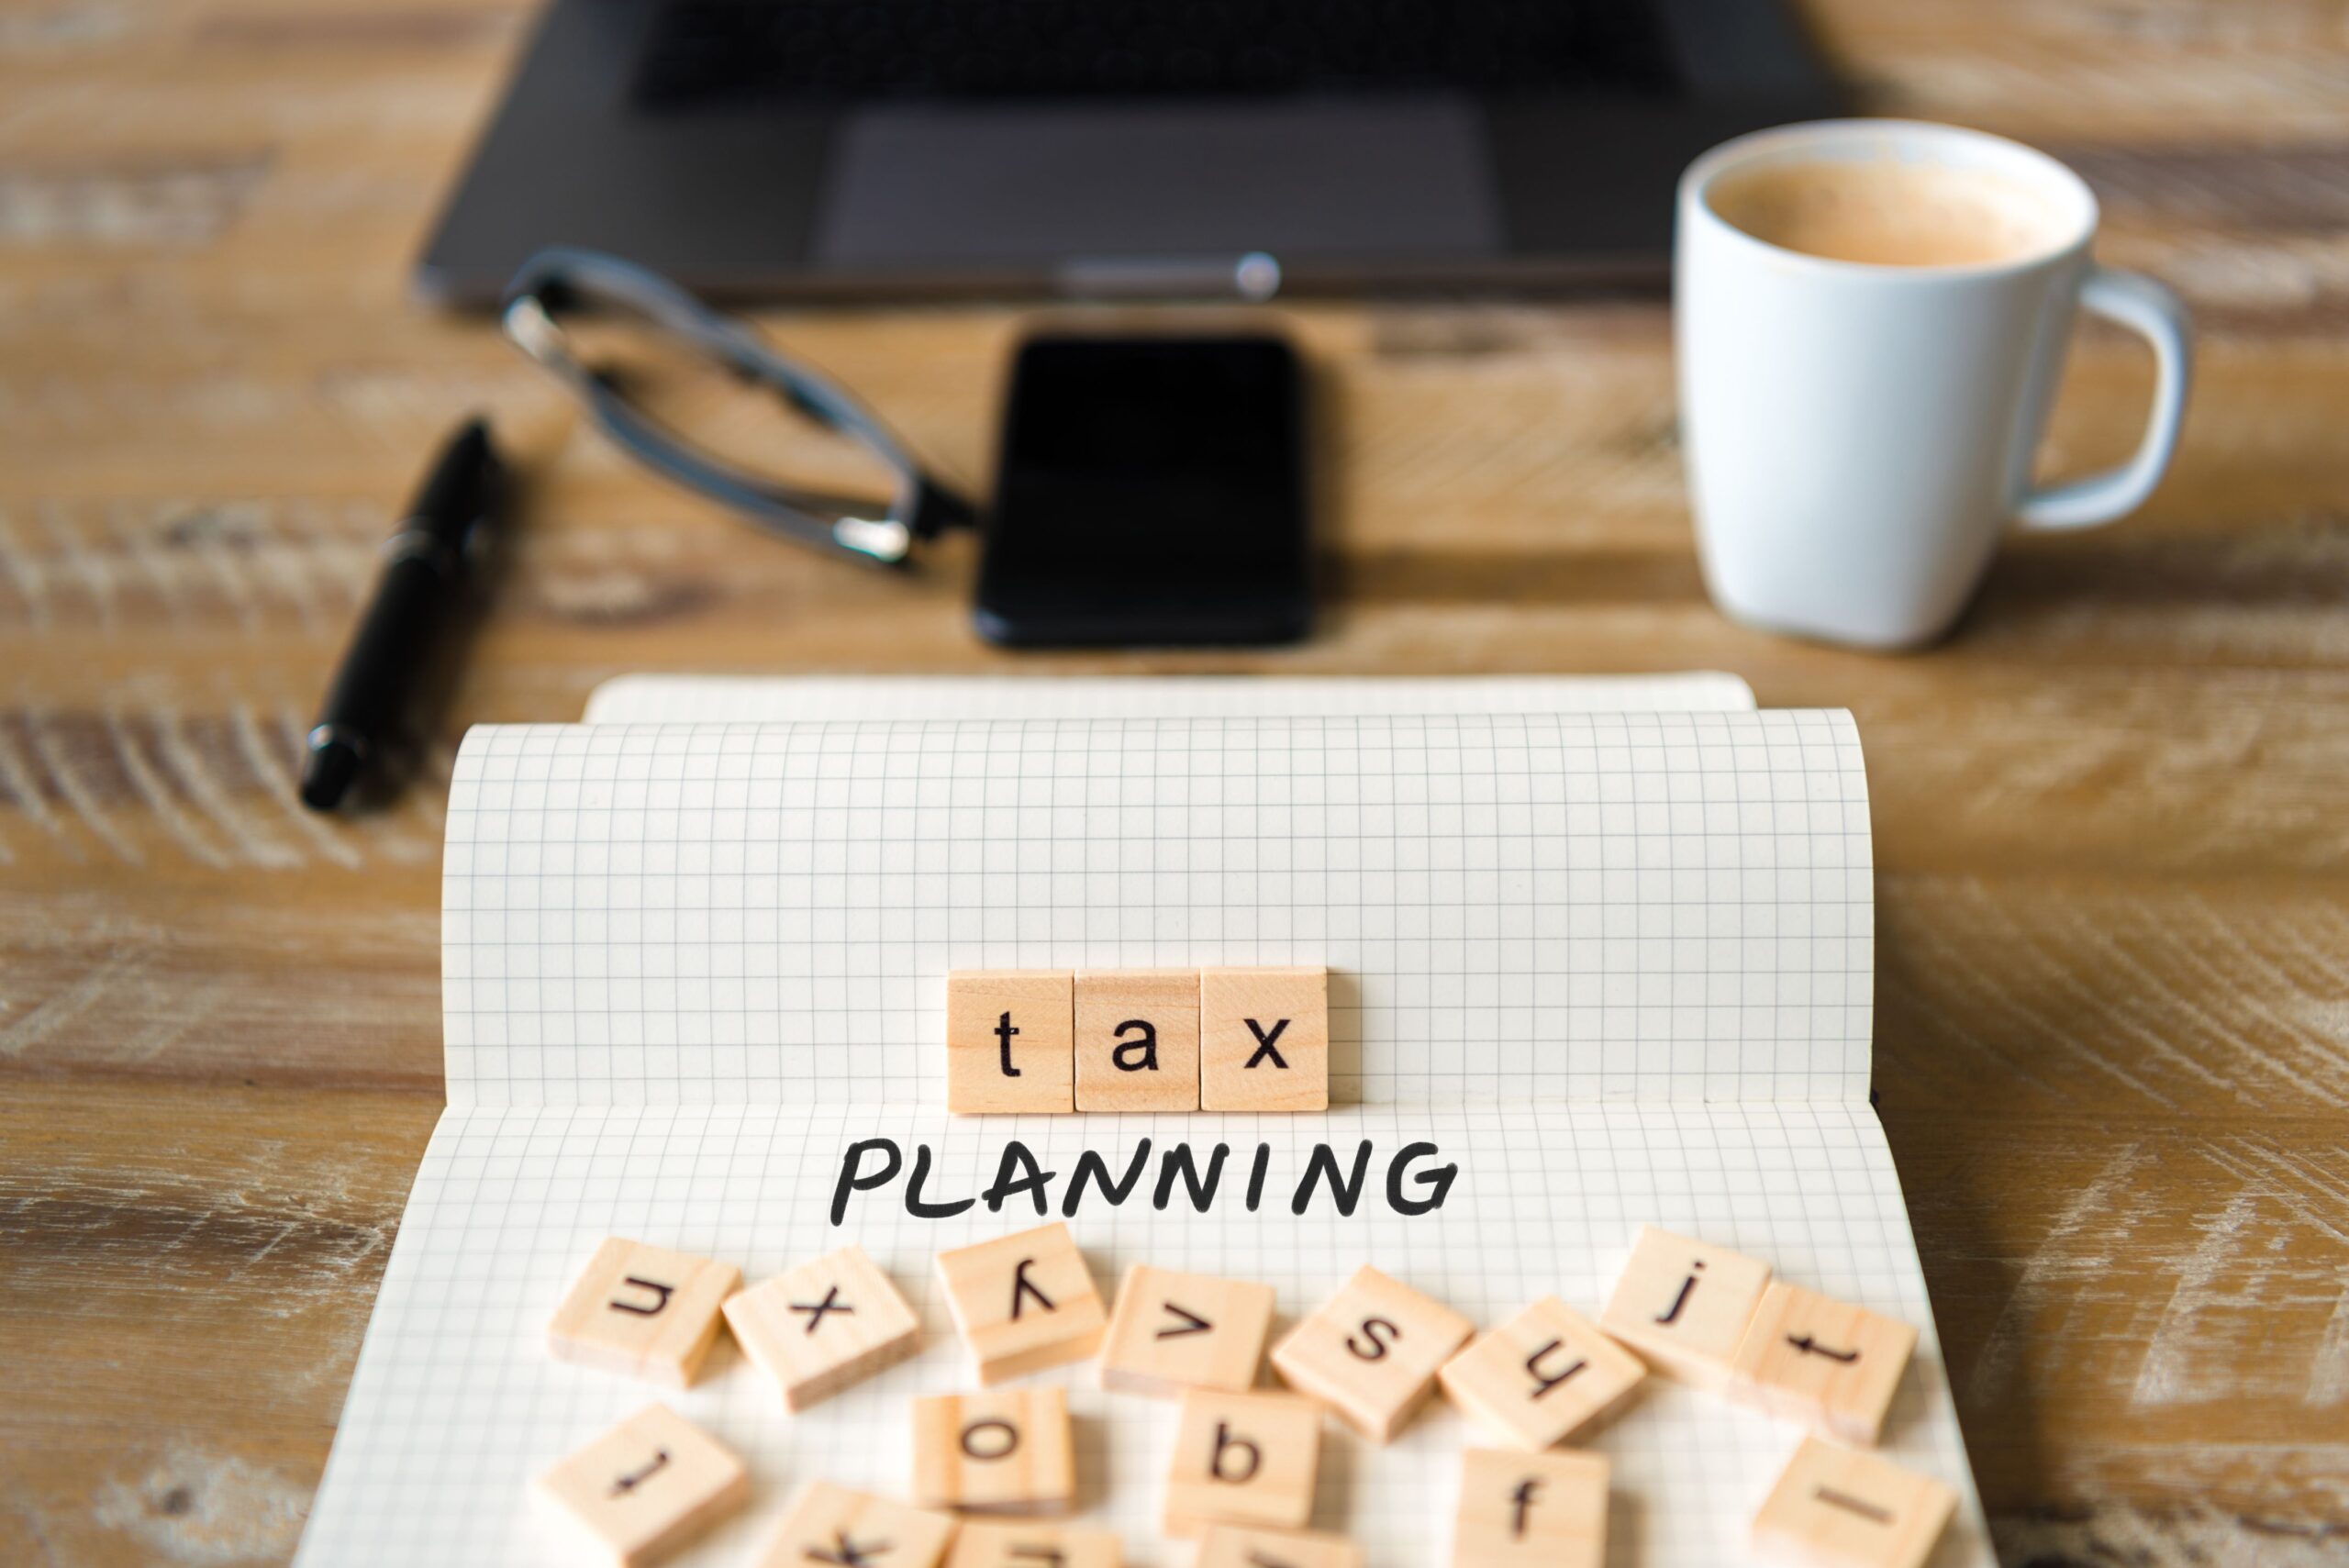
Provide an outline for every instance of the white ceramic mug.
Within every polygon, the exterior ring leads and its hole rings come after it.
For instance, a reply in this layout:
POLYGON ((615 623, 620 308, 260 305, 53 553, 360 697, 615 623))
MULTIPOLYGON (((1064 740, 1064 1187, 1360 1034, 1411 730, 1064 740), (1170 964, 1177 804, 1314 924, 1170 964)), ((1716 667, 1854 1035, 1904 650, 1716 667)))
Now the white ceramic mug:
POLYGON ((1678 189, 1675 310, 1682 431, 1705 579, 1717 604, 1735 619, 1766 628, 1872 647, 1910 646, 1942 636, 1965 607, 2005 528, 2070 530, 2111 521, 2140 506, 2160 480, 2176 442, 2189 377, 2188 324, 2182 305, 2159 283, 2090 260, 2099 208, 2087 184, 2063 163, 2016 142, 1957 128, 1885 119, 1790 126, 1739 138, 1699 157, 1678 189), (1726 222, 1709 199, 1726 179, 1771 165, 1885 161, 1994 174, 2028 189, 2045 208, 2044 235, 2004 260, 1960 266, 1890 266, 1823 259, 1764 242, 1726 222), (2078 306, 2142 333, 2155 351, 2156 382, 2149 427, 2134 457, 2121 467, 2051 488, 2034 488, 2031 471, 2078 306))

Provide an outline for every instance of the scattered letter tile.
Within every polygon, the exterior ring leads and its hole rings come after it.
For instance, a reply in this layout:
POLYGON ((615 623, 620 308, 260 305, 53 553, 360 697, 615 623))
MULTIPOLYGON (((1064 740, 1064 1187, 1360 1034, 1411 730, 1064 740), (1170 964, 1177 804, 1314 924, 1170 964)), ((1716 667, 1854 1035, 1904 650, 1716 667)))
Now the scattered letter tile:
POLYGON ((1101 1342, 1107 1315, 1085 1261, 1063 1223, 1056 1223, 938 1254, 937 1266, 956 1324, 973 1355, 979 1382, 986 1385, 1093 1355, 1101 1342))
POLYGON ((1318 1462, 1320 1414, 1313 1401, 1293 1395, 1193 1390, 1183 1396, 1164 1505, 1164 1529, 1169 1535, 1187 1538, 1212 1522, 1293 1529, 1304 1526, 1310 1516, 1318 1462))
POLYGON ((1842 1440, 1871 1446, 1877 1441, 1902 1372, 1917 1344, 1918 1332, 1912 1326, 1780 1281, 1769 1284, 1746 1330, 1735 1360, 1731 1395, 1776 1417, 1801 1421, 1842 1440))
POLYGON ((1445 1363, 1439 1374, 1447 1397, 1499 1439, 1529 1451, 1547 1448, 1613 1411, 1645 1377, 1642 1362, 1556 1298, 1545 1296, 1477 1339, 1445 1363))
POLYGON ((1101 1382, 1108 1389, 1169 1396, 1186 1387, 1243 1391, 1253 1386, 1275 1305, 1275 1290, 1261 1284, 1167 1271, 1139 1264, 1130 1267, 1119 1287, 1102 1352, 1101 1382))
POLYGON ((1722 1392, 1746 1327, 1772 1275, 1769 1265, 1736 1252, 1642 1226, 1620 1281, 1598 1320, 1607 1332, 1636 1350, 1657 1372, 1711 1392, 1722 1392))
POLYGON ((616 1238, 603 1241, 560 1306, 548 1329, 549 1351, 559 1360, 644 1377, 676 1387, 690 1385, 717 1336, 722 1302, 740 1285, 740 1271, 734 1266, 616 1238))
POLYGON ((813 1563, 828 1568, 937 1568, 957 1532, 957 1521, 950 1516, 914 1507, 817 1479, 802 1488, 757 1563, 757 1568, 805 1568, 813 1563))
POLYGON ((1063 1113, 1074 1111, 1073 976, 1068 972, 966 971, 948 975, 947 1018, 948 1106, 951 1112, 984 1114, 1063 1113))
POLYGON ((636 1568, 663 1561, 743 1505, 750 1492, 748 1471, 740 1459, 699 1428, 659 1404, 647 1407, 540 1475, 537 1491, 612 1563, 636 1568))
POLYGON ((1301 1112, 1325 1110, 1329 1104, 1329 1038, 1326 969, 1318 967, 1203 970, 1200 983, 1201 1106, 1208 1111, 1301 1112))
POLYGON ((1470 1319, 1365 1264, 1338 1293, 1288 1332, 1273 1351, 1273 1362, 1286 1383, 1320 1401, 1362 1435, 1382 1443, 1391 1440, 1431 1393, 1441 1367, 1474 1332, 1470 1319))
POLYGON ((921 1506, 993 1511, 1058 1511, 1069 1506, 1074 1494, 1074 1446, 1064 1389, 1052 1386, 943 1396, 916 1399, 913 1411, 914 1497, 921 1506))
POLYGON ((1227 1525, 1209 1526, 1194 1562, 1194 1568, 1363 1568, 1364 1554, 1358 1545, 1341 1536, 1319 1532, 1255 1529, 1227 1525))
POLYGON ((1813 1437, 1806 1437, 1755 1517, 1752 1538, 1757 1554, 1802 1568, 1920 1568, 1954 1512, 1956 1497, 1950 1486, 1868 1452, 1840 1448, 1813 1437))
POLYGON ((1196 1110, 1199 1106, 1199 973, 1195 970, 1174 971, 1086 971, 1075 975, 1075 1106, 1085 1112, 1174 1112, 1196 1110))
POLYGON ((1453 1568, 1602 1568, 1606 1543, 1609 1462, 1602 1455, 1573 1450, 1537 1452, 1472 1449, 1464 1451, 1460 1494, 1453 1531, 1453 1568))
POLYGON ((1122 1553, 1120 1538, 1109 1529, 1062 1524, 972 1520, 962 1524, 947 1568, 1120 1568, 1122 1553))
POLYGON ((776 1381, 787 1410, 797 1412, 916 1351, 920 1330, 917 1315, 886 1275, 853 1245, 794 1267, 726 1301, 724 1317, 748 1357, 776 1381))

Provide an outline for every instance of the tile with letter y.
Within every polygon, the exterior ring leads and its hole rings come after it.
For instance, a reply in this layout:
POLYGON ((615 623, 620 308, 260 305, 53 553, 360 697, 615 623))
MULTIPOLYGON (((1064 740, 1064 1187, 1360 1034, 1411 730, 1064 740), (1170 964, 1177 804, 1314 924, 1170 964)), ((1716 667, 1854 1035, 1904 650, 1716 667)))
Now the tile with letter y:
POLYGON ((619 1568, 640 1568, 667 1560, 742 1506, 750 1493, 749 1471, 740 1458, 707 1432, 658 1403, 647 1407, 544 1472, 537 1480, 537 1495, 587 1544, 619 1568))
POLYGON ((918 1399, 913 1404, 914 1498, 921 1506, 974 1510, 1053 1512, 1067 1508, 1074 1496, 1074 1442, 1064 1388, 1047 1386, 940 1396, 918 1399))
POLYGON ((1209 1111, 1297 1112, 1327 1110, 1329 1104, 1329 1029, 1326 969, 1319 967, 1204 969, 1200 976, 1201 1106, 1209 1111))
POLYGON ((1183 1395, 1164 1499, 1163 1526, 1169 1535, 1187 1538, 1213 1522, 1300 1529, 1310 1518, 1319 1458, 1320 1413, 1314 1402, 1295 1395, 1193 1390, 1183 1395))
POLYGON ((986 1385, 1094 1355, 1101 1341, 1107 1315, 1085 1261, 1063 1223, 1054 1223, 937 1254, 936 1263, 951 1312, 972 1355, 979 1381, 986 1385))
POLYGON ((895 1284, 853 1244, 794 1267, 729 1298, 723 1307, 726 1320, 748 1357, 776 1382, 786 1408, 795 1413, 914 1353, 919 1343, 919 1319, 895 1284))
POLYGON ((1120 1538, 1112 1530, 1074 1525, 967 1519, 958 1532, 946 1568, 1120 1568, 1123 1549, 1120 1538))
POLYGON ((1136 1265, 1130 1266, 1119 1290, 1102 1351, 1100 1374, 1104 1388, 1170 1396, 1186 1387, 1244 1390, 1253 1386, 1275 1309, 1276 1293, 1270 1285, 1136 1265))
POLYGON ((1191 1111, 1199 1108, 1199 973, 1196 970, 1079 971, 1074 979, 1074 1090, 1076 1108, 1084 1112, 1143 1113, 1191 1111))
POLYGON ((718 1332, 722 1305, 740 1284, 740 1273, 735 1266, 613 1237, 603 1241, 562 1300, 548 1327, 549 1351, 559 1360, 643 1377, 675 1387, 686 1387, 695 1380, 718 1332))
POLYGON ((1955 1492, 1943 1482, 1908 1470, 1874 1453, 1842 1448, 1814 1437, 1806 1437, 1762 1506, 1753 1523, 1753 1543, 1757 1555, 1798 1568, 1921 1568, 1955 1510, 1955 1492))
POLYGON ((947 1081, 949 1111, 959 1114, 1069 1113, 1074 1111, 1073 976, 1069 972, 961 971, 947 976, 947 1081))
POLYGON ((1208 1528, 1192 1568, 1363 1568, 1364 1554, 1361 1547, 1342 1536, 1313 1531, 1257 1529, 1216 1524, 1208 1528))
POLYGON ((1364 1437, 1382 1443, 1391 1440, 1432 1392, 1442 1365, 1470 1338, 1475 1327, 1466 1317, 1365 1264, 1327 1302, 1297 1324, 1275 1346, 1272 1357, 1275 1370, 1289 1385, 1317 1399, 1364 1437))
POLYGON ((1453 1543, 1452 1568, 1602 1568, 1605 1555, 1609 1464, 1601 1454, 1566 1450, 1530 1452, 1471 1448, 1464 1451, 1453 1543))
POLYGON ((1641 1228, 1625 1268, 1598 1321, 1605 1331, 1633 1349, 1656 1371, 1709 1392, 1721 1393, 1729 1382, 1732 1362, 1773 1272, 1768 1264, 1739 1253, 1650 1227, 1641 1228))
POLYGON ((957 1533, 957 1521, 950 1515, 918 1508, 819 1479, 804 1485, 757 1561, 757 1568, 807 1568, 810 1563, 834 1568, 938 1568, 957 1533))
POLYGON ((1543 1450, 1612 1413, 1645 1379, 1642 1362, 1555 1297, 1542 1297, 1472 1342, 1445 1363, 1439 1375, 1447 1398, 1500 1440, 1527 1450, 1543 1450))
POLYGON ((1860 1445, 1877 1442, 1897 1388, 1920 1337, 1915 1327, 1779 1280, 1768 1286, 1745 1332, 1734 1363, 1731 1396, 1779 1418, 1802 1421, 1831 1436, 1860 1445))

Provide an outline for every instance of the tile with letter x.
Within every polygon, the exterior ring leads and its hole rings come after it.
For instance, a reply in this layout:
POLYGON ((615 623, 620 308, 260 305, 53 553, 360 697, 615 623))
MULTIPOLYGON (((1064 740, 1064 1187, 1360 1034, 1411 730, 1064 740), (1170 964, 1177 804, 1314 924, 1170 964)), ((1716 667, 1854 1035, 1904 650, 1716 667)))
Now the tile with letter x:
POLYGON ((1645 1377, 1645 1367, 1590 1322, 1553 1296, 1537 1300, 1508 1320, 1482 1335, 1445 1363, 1439 1376, 1447 1397, 1498 1438, 1527 1451, 1548 1448, 1614 1411, 1645 1377))
POLYGON ((1072 1525, 969 1519, 961 1525, 946 1568, 1120 1568, 1122 1549, 1120 1538, 1112 1530, 1072 1525))
POLYGON ((1255 1529, 1227 1525, 1209 1526, 1194 1562, 1194 1568, 1362 1568, 1365 1554, 1358 1545, 1341 1536, 1319 1532, 1255 1529))
POLYGON ((756 1568, 808 1568, 808 1564, 837 1568, 937 1568, 957 1532, 957 1521, 950 1516, 911 1507, 817 1479, 803 1487, 757 1562, 756 1568))
POLYGON ((548 1347, 556 1359, 644 1377, 679 1388, 691 1385, 718 1333, 721 1306, 740 1284, 740 1272, 735 1266, 617 1238, 604 1240, 562 1301, 548 1327, 548 1347))
POLYGON ((1199 1108, 1199 973, 1196 971, 1080 971, 1074 977, 1074 1089, 1076 1108, 1083 1112, 1182 1112, 1199 1108))
POLYGON ((938 1253, 937 1267, 954 1321, 972 1354, 979 1382, 986 1385, 1093 1355, 1100 1344, 1107 1315, 1083 1256, 1063 1224, 1056 1222, 998 1239, 938 1253))
POLYGON ((547 1470, 537 1480, 538 1494, 581 1538, 619 1568, 643 1568, 667 1559, 742 1506, 751 1491, 747 1468, 740 1458, 702 1429, 659 1404, 647 1407, 547 1470))
POLYGON ((1814 1437, 1806 1437, 1753 1519, 1753 1542, 1756 1554, 1800 1568, 1920 1568, 1953 1515, 1956 1499, 1954 1490, 1938 1480, 1911 1472, 1873 1453, 1840 1448, 1814 1437))
POLYGON ((1327 1110, 1329 1104, 1329 1030, 1326 969, 1302 968, 1208 968, 1200 975, 1201 1106, 1208 1111, 1289 1112, 1327 1110))
POLYGON ((892 1281, 853 1244, 790 1269, 729 1298, 722 1307, 729 1326, 749 1358, 775 1380, 787 1410, 796 1412, 914 1353, 919 1344, 919 1319, 892 1281))
POLYGON ((1168 1535, 1188 1538, 1213 1522, 1293 1529, 1304 1526, 1310 1517, 1318 1465, 1320 1414, 1313 1401, 1289 1394, 1190 1390, 1183 1396, 1164 1500, 1163 1526, 1168 1535))
POLYGON ((913 1402, 914 1497, 922 1506, 990 1511, 1055 1512, 1068 1507, 1074 1495, 1074 1445, 1064 1388, 1049 1386, 923 1397, 913 1402))
POLYGON ((1291 1329, 1273 1350, 1273 1365, 1289 1385, 1322 1402, 1355 1430, 1377 1442, 1390 1441, 1432 1391, 1440 1368, 1475 1331, 1469 1318, 1365 1264, 1327 1302, 1291 1329))
POLYGON ((1871 1446, 1877 1441, 1899 1380, 1920 1337, 1912 1326, 1780 1281, 1769 1284, 1742 1339, 1734 1364, 1731 1396, 1782 1418, 1799 1420, 1842 1440, 1871 1446))
POLYGON ((1709 1392, 1721 1393, 1729 1382, 1732 1361, 1773 1272, 1767 1264, 1736 1252, 1648 1227, 1642 1227, 1626 1266, 1598 1321, 1607 1332, 1632 1348, 1656 1371, 1709 1392))
POLYGON ((1276 1292, 1267 1284, 1174 1272, 1137 1264, 1130 1266, 1120 1284, 1102 1350, 1100 1375, 1104 1388, 1170 1396, 1186 1387, 1244 1390, 1253 1386, 1275 1309, 1276 1292))
POLYGON ((1452 1557, 1453 1568, 1602 1568, 1606 1545, 1609 1462, 1602 1455, 1578 1451, 1522 1451, 1470 1449, 1464 1451, 1452 1557))
POLYGON ((1073 976, 1069 972, 965 971, 950 973, 947 980, 947 1081, 949 1111, 960 1114, 1070 1113, 1074 1111, 1073 976))

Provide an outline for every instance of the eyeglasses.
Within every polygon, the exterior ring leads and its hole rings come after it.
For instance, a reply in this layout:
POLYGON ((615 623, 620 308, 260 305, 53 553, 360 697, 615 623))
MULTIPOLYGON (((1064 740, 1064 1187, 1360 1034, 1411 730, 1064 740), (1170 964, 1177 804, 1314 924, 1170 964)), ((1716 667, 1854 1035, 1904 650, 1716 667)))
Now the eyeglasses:
POLYGON ((828 551, 888 564, 904 563, 918 542, 975 521, 970 504, 924 473, 893 432, 838 385, 768 348, 748 324, 712 311, 667 279, 618 257, 560 246, 536 253, 515 276, 500 311, 506 336, 567 385, 610 439, 651 470, 731 509, 768 532, 828 551), (844 497, 774 481, 696 444, 629 394, 628 378, 587 360, 559 317, 576 310, 625 319, 745 384, 770 390, 795 414, 852 439, 881 462, 892 478, 885 502, 844 497))

